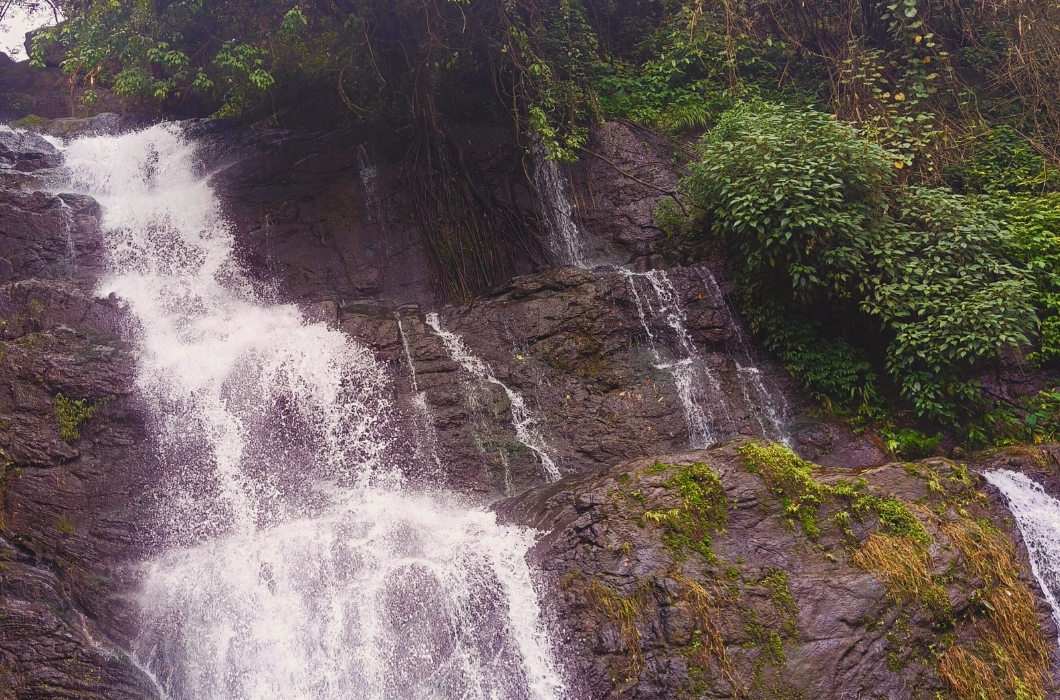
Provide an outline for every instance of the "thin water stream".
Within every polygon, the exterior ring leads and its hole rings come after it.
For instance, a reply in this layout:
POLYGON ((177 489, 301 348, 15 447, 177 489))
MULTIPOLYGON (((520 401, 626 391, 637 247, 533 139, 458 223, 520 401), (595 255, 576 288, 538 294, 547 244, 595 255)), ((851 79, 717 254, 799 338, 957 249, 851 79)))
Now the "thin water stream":
MULTIPOLYGON (((701 448, 736 434, 738 426, 721 380, 692 340, 687 327, 687 320, 679 295, 665 270, 636 272, 625 266, 609 267, 625 276, 656 366, 672 375, 684 413, 691 447, 701 448)), ((727 324, 735 329, 741 356, 732 358, 735 366, 737 390, 757 434, 788 444, 788 406, 783 394, 776 387, 768 388, 740 325, 708 269, 699 267, 706 292, 725 306, 727 324)), ((578 224, 568 182, 556 161, 545 160, 543 148, 535 148, 535 183, 541 202, 542 216, 548 227, 553 254, 560 263, 587 269, 593 268, 585 238, 578 224)))
POLYGON ((97 292, 117 295, 128 308, 139 353, 138 391, 152 410, 164 467, 156 485, 158 508, 152 536, 161 553, 143 565, 139 607, 142 628, 131 649, 172 700, 308 699, 557 700, 568 697, 525 557, 535 538, 532 531, 498 524, 493 514, 438 491, 414 491, 405 482, 390 446, 399 427, 391 419, 387 374, 368 350, 325 324, 308 322, 294 305, 268 304, 255 293, 234 258, 232 233, 190 144, 175 125, 160 125, 139 133, 75 140, 65 148, 69 180, 63 188, 93 195, 102 206, 109 269, 97 292))

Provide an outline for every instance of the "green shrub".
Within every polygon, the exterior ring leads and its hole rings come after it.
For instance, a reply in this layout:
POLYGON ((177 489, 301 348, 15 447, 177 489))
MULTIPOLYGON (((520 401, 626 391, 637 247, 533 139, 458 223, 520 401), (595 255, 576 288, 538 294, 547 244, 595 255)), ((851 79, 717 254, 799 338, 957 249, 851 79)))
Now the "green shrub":
POLYGON ((683 192, 709 219, 713 233, 730 241, 741 262, 741 304, 753 328, 805 384, 832 392, 872 396, 871 373, 849 341, 855 339, 870 351, 878 340, 886 345, 883 365, 919 415, 957 423, 957 401, 975 406, 980 388, 972 377, 976 365, 1005 349, 1028 345, 1035 326, 1030 271, 1007 258, 1012 230, 985 214, 978 198, 968 198, 943 189, 903 186, 895 181, 901 159, 862 138, 854 128, 820 112, 752 101, 728 111, 701 144, 700 160, 682 183, 683 192), (836 319, 829 334, 814 327, 820 317, 836 319), (799 354, 809 348, 818 354, 799 365, 799 354))

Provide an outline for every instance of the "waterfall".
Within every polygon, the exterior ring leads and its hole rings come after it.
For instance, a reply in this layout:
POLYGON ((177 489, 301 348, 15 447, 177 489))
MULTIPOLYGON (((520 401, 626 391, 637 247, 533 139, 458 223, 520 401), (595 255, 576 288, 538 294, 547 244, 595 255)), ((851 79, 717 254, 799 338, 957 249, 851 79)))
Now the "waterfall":
POLYGON ((657 270, 645 273, 635 273, 627 269, 623 269, 643 327, 647 336, 656 367, 668 371, 672 375, 684 410, 691 447, 707 447, 717 439, 713 428, 722 422, 723 429, 733 424, 724 393, 718 380, 700 356, 688 333, 685 323, 685 315, 676 292, 665 271, 657 270), (655 307, 637 288, 637 279, 644 280, 656 303, 655 307), (671 341, 665 344, 658 336, 659 330, 668 330, 671 341), (663 352, 667 345, 675 358, 664 357, 663 352))
POLYGON ((76 248, 73 236, 73 226, 71 209, 67 203, 61 196, 57 196, 62 214, 62 227, 65 244, 65 255, 63 260, 64 274, 67 278, 73 277, 76 261, 76 248))
POLYGON ((738 380, 745 405, 759 429, 761 435, 770 437, 790 447, 791 441, 787 428, 790 410, 784 394, 777 387, 767 388, 762 371, 758 368, 753 348, 747 338, 740 320, 721 290, 713 274, 708 268, 700 266, 696 269, 708 293, 712 298, 720 301, 725 312, 725 324, 732 329, 736 335, 738 359, 734 358, 738 380))
MULTIPOLYGON (((663 269, 638 274, 625 266, 616 266, 617 270, 626 277, 657 367, 671 373, 683 408, 691 447, 706 447, 723 435, 736 433, 736 424, 721 382, 698 351, 687 330, 685 313, 671 281, 663 269), (660 351, 657 326, 665 328, 670 340, 670 357, 664 358, 660 351), (646 288, 643 296, 638 289, 636 280, 643 280, 646 288)), ((569 184, 555 161, 546 160, 543 147, 536 145, 534 151, 536 166, 533 180, 538 191, 542 218, 550 234, 549 240, 556 258, 564 263, 583 268, 592 267, 585 239, 575 217, 575 209, 569 193, 569 184)), ((733 358, 736 370, 736 383, 749 417, 759 435, 790 444, 787 428, 789 410, 783 394, 773 386, 771 391, 756 365, 752 350, 735 315, 725 302, 728 324, 736 331, 740 355, 733 358)), ((699 272, 711 297, 725 301, 710 271, 700 266, 699 272)))
POLYGON ((385 218, 382 211, 382 198, 379 191, 378 182, 378 170, 368 152, 364 143, 357 147, 356 153, 359 177, 361 181, 365 196, 365 206, 370 218, 374 218, 385 230, 385 218))
POLYGON ((451 359, 458 363, 470 374, 478 380, 498 386, 505 392, 510 404, 509 409, 512 423, 517 439, 537 456, 547 478, 551 481, 558 480, 561 476, 557 467, 549 455, 547 446, 543 438, 535 428, 536 419, 527 407, 523 396, 497 379, 489 365, 481 359, 471 354, 459 336, 443 328, 438 313, 429 313, 426 317, 426 322, 441 339, 451 359))
POLYGON ((403 319, 398 315, 397 322, 405 358, 409 371, 410 384, 413 392, 410 401, 414 414, 412 429, 416 459, 428 468, 435 479, 440 478, 444 470, 438 452, 438 441, 434 426, 434 420, 426 400, 426 392, 419 390, 416 370, 412 355, 410 343, 403 319))
POLYGON ((1060 502, 1051 496, 1037 483, 1022 473, 1000 469, 984 473, 984 478, 1002 492, 1022 534, 1028 553, 1033 573, 1051 607, 1055 623, 1060 630, 1060 502))
POLYGON ((159 553, 143 564, 138 602, 141 626, 131 650, 173 700, 394 698, 556 700, 567 696, 525 557, 534 540, 533 531, 498 524, 494 514, 439 492, 414 492, 405 482, 390 445, 395 431, 386 372, 370 351, 325 324, 306 321, 294 305, 268 304, 256 293, 236 261, 231 231, 188 143, 176 125, 159 125, 138 133, 76 140, 65 148, 70 189, 94 196, 101 204, 108 270, 97 293, 118 295, 128 309, 139 354, 137 389, 153 412, 163 470, 156 487, 159 514, 151 534, 159 553))
POLYGON ((585 251, 585 242, 575 218, 575 208, 569 192, 569 186, 556 161, 547 159, 544 147, 538 143, 533 148, 535 162, 534 175, 534 184, 538 192, 539 214, 550 234, 548 242, 554 256, 561 263, 582 268, 589 268, 585 251))

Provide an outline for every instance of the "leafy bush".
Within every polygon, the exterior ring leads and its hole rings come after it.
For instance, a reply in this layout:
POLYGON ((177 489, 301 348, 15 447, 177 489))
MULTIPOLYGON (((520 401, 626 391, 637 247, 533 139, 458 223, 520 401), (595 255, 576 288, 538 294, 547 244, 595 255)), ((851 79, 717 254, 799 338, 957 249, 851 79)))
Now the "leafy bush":
MULTIPOLYGON (((871 347, 874 334, 886 343, 885 368, 920 415, 956 423, 958 398, 975 403, 980 389, 971 376, 976 364, 1004 350, 1027 345, 1036 325, 1028 270, 1005 257, 1011 245, 1011 229, 985 214, 978 202, 944 189, 902 186, 894 181, 902 159, 861 137, 854 128, 820 112, 752 101, 727 112, 701 143, 701 160, 682 183, 683 192, 708 216, 714 233, 730 240, 741 261, 743 293, 741 300, 754 331, 767 334, 766 342, 797 372, 794 353, 833 345, 831 354, 848 379, 829 388, 849 390, 853 378, 869 377, 867 369, 851 361, 855 352, 835 351, 853 338, 871 347), (814 340, 822 334, 804 330, 817 317, 834 317, 833 328, 846 324, 848 339, 836 334, 824 344, 814 340)), ((827 388, 827 359, 802 369, 803 382, 827 388)))

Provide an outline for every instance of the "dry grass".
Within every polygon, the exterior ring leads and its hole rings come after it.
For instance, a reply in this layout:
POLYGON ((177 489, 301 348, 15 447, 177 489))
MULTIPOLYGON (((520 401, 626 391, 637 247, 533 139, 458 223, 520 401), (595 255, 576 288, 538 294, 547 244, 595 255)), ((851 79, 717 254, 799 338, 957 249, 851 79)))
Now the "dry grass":
MULTIPOLYGON (((1004 534, 968 519, 942 526, 942 530, 959 550, 968 569, 983 580, 985 587, 984 601, 989 613, 984 621, 977 626, 977 637, 990 650, 989 654, 997 669, 997 684, 1007 692, 988 697, 1043 698, 1049 680, 1049 645, 1042 631, 1033 596, 1027 586, 1019 577, 1019 566, 1012 546, 1004 534)), ((940 674, 960 699, 978 699, 977 695, 964 694, 962 682, 970 671, 969 661, 955 662, 946 667, 950 674, 944 675, 940 664, 940 674), (963 668, 965 675, 958 673, 963 668)))
POLYGON ((931 559, 925 546, 912 537, 896 537, 874 534, 852 555, 852 562, 877 576, 886 583, 891 596, 898 605, 913 602, 928 606, 936 620, 947 618, 951 612, 945 589, 935 583, 930 573, 931 559))
POLYGON ((646 609, 649 601, 648 583, 643 584, 628 598, 620 596, 617 592, 594 578, 589 585, 587 592, 588 596, 607 616, 612 623, 620 640, 624 645, 629 656, 630 663, 622 672, 626 680, 632 680, 639 676, 644 664, 644 658, 637 621, 646 609))
POLYGON ((697 627, 701 632, 702 648, 695 651, 691 656, 705 666, 710 664, 712 658, 716 660, 719 668, 735 690, 737 697, 742 697, 743 685, 738 681, 737 670, 734 664, 727 654, 721 633, 713 619, 713 613, 720 605, 731 601, 723 600, 723 596, 716 590, 712 594, 704 586, 693 580, 680 575, 670 576, 681 586, 683 599, 690 604, 697 623, 697 627))
POLYGON ((1005 694, 992 668, 974 655, 961 647, 953 646, 946 651, 938 666, 938 675, 949 687, 952 693, 960 700, 992 700, 1002 698, 1005 694))

